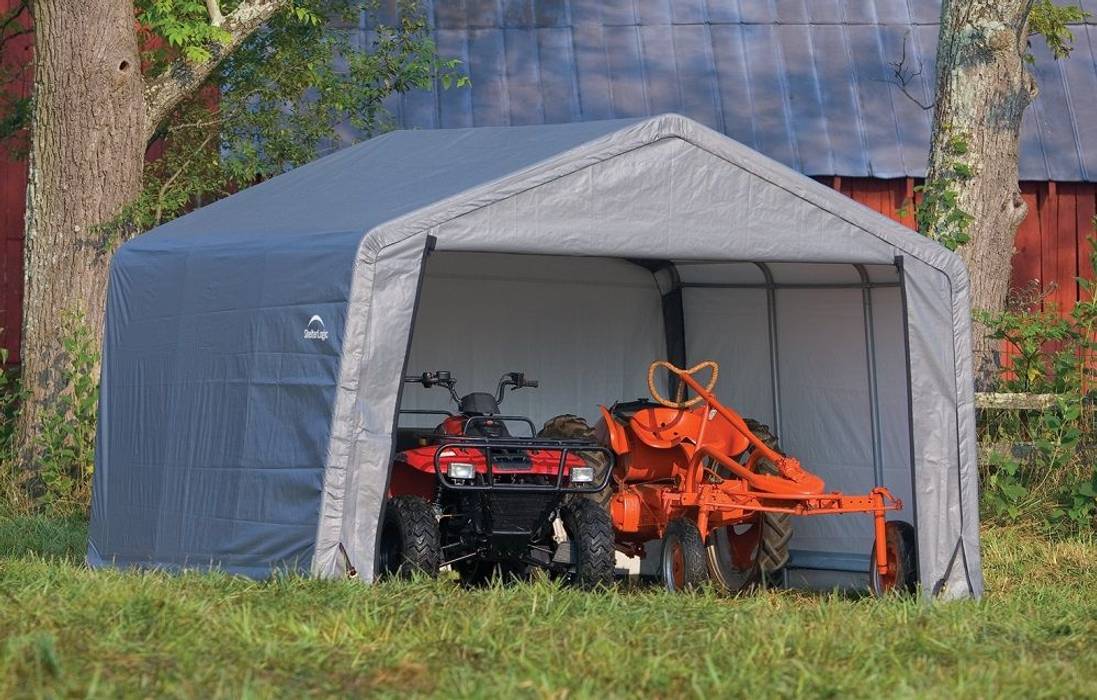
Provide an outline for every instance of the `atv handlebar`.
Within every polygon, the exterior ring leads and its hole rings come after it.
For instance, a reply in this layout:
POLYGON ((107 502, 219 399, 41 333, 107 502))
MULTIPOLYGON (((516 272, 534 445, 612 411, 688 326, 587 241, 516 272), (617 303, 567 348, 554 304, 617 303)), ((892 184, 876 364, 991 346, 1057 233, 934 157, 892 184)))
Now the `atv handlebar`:
POLYGON ((449 371, 439 370, 440 371, 425 372, 420 375, 404 375, 404 383, 418 383, 427 388, 437 385, 446 386, 454 386, 456 382, 449 371))
POLYGON ((539 381, 526 379, 524 373, 518 372, 509 372, 502 376, 498 385, 497 392, 497 401, 500 405, 504 399, 507 385, 513 387, 512 390, 516 390, 522 388, 539 388, 539 381))
MULTIPOLYGON (((416 383, 421 385, 425 388, 430 388, 436 386, 442 386, 448 389, 454 401, 460 405, 461 399, 455 391, 456 381, 450 372, 445 370, 423 372, 421 375, 404 375, 404 383, 416 383)), ((497 386, 496 399, 497 403, 502 404, 508 385, 514 390, 522 388, 539 388, 539 381, 526 378, 523 372, 508 372, 502 376, 497 386)))

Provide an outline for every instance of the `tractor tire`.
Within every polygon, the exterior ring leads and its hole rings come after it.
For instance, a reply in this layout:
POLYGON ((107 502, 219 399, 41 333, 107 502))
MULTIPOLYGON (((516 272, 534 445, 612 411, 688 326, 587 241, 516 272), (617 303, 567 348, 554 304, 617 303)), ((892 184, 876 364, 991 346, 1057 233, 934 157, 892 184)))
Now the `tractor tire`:
POLYGON ((913 525, 903 521, 886 521, 885 532, 886 547, 889 563, 894 569, 894 573, 886 579, 881 578, 875 566, 875 546, 870 551, 870 565, 869 569, 870 589, 875 596, 883 596, 891 593, 908 594, 915 592, 918 582, 916 551, 916 535, 913 525))
POLYGON ((570 582, 579 588, 588 589, 611 586, 613 582, 615 562, 614 538, 612 524, 607 510, 593 501, 586 499, 576 499, 561 508, 561 519, 571 547, 574 570, 570 577, 570 582))
POLYGON ((669 522, 662 539, 661 570, 664 584, 669 591, 684 591, 698 588, 709 580, 709 575, 704 544, 699 529, 693 521, 686 518, 678 518, 669 522))
POLYGON ((383 577, 409 578, 417 574, 435 577, 439 571, 441 559, 440 534, 438 524, 433 507, 425 500, 417 496, 403 495, 389 499, 385 508, 378 561, 378 574, 383 577))
MULTIPOLYGON (((758 566, 760 579, 763 584, 777 584, 784 580, 783 571, 789 560, 789 546, 793 533, 792 515, 785 513, 773 513, 765 512, 763 516, 764 524, 758 557, 758 566)), ((777 436, 772 432, 768 426, 752 419, 745 419, 747 426, 767 447, 782 454, 777 436)), ((760 462, 759 471, 763 473, 778 474, 777 467, 767 460, 760 462)))
MULTIPOLYGON (((736 570, 718 549, 726 549, 726 541, 722 542, 714 533, 706 544, 709 570, 712 577, 730 592, 735 593, 756 586, 775 586, 783 583, 784 571, 789 559, 789 544, 793 533, 792 516, 786 513, 762 512, 754 525, 760 529, 753 570, 736 570)), ((752 419, 745 419, 746 426, 769 448, 780 452, 779 442, 768 426, 752 419)), ((777 467, 767 460, 759 462, 760 473, 777 474, 777 467)))
MULTIPOLYGON (((536 437, 551 439, 574 439, 595 440, 595 431, 584 418, 573 414, 563 414, 547 420, 536 437)), ((594 479, 597 483, 603 478, 609 465, 605 454, 601 452, 592 452, 588 453, 578 452, 586 463, 594 469, 594 479)), ((613 494, 611 486, 607 485, 601 492, 574 495, 571 500, 584 499, 592 501, 608 511, 608 504, 613 494)))
POLYGON ((773 587, 783 584, 783 569, 787 560, 788 541, 791 536, 790 517, 784 514, 758 513, 753 521, 728 526, 712 532, 706 542, 707 563, 710 577, 727 592, 733 594, 749 591, 757 587, 773 587), (732 544, 732 537, 753 539, 743 544, 752 548, 747 550, 753 558, 736 564, 732 544))

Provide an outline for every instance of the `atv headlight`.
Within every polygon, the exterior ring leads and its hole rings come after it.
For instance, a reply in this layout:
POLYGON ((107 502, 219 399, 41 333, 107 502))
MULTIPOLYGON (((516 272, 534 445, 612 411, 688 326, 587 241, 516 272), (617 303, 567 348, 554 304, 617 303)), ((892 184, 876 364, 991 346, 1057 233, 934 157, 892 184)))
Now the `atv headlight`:
POLYGON ((594 480, 594 471, 593 467, 573 467, 570 472, 570 479, 572 483, 592 483, 594 480))
POLYGON ((470 479, 474 478, 475 472, 474 466, 470 463, 456 462, 450 462, 447 468, 447 473, 450 478, 457 479, 470 479))

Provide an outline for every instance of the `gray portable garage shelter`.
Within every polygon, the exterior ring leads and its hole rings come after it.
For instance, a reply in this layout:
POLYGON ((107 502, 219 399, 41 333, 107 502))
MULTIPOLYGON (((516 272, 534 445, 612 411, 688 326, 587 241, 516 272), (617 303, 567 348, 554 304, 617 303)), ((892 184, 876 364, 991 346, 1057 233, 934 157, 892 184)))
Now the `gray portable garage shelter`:
MULTIPOLYGON (((649 119, 542 126, 396 132, 350 147, 175 220, 120 247, 110 275, 89 559, 94 566, 214 567, 259 578, 281 568, 337 577, 345 567, 340 548, 369 580, 399 407, 425 407, 445 397, 402 387, 403 373, 450 368, 466 390, 492 385, 503 370, 525 370, 545 388, 514 394, 508 409, 539 419, 569 411, 596 418, 595 404, 642 396, 647 362, 665 355, 678 362, 721 361, 720 396, 743 412, 776 426, 784 447, 835 488, 863 492, 881 482, 903 498, 918 533, 920 577, 927 590, 951 597, 981 594, 976 462, 967 275, 951 252, 732 140, 677 115, 649 119)), ((871 539, 870 517, 846 516, 798 520, 792 563, 801 571, 864 571, 871 539)))

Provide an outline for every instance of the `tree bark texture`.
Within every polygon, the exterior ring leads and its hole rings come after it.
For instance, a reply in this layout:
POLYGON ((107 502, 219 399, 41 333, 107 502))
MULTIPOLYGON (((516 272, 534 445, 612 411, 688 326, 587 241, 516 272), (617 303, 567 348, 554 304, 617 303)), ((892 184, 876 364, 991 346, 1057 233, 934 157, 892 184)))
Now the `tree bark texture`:
POLYGON ((28 459, 38 418, 63 387, 61 371, 65 363, 59 328, 64 313, 83 313, 97 336, 100 332, 109 257, 96 233, 97 226, 111 220, 140 193, 145 143, 145 118, 142 80, 133 5, 129 0, 35 0, 33 7, 35 41, 34 64, 34 100, 26 220, 22 376, 27 395, 17 433, 21 455, 28 459))
MULTIPOLYGON (((1034 0, 943 0, 937 58, 936 97, 927 182, 946 177, 957 194, 957 207, 973 217, 967 231, 971 239, 957 250, 969 269, 973 308, 983 310, 1002 310, 1006 303, 1015 235, 1027 211, 1018 186, 1019 136, 1023 113, 1036 95, 1036 85, 1025 64, 1028 35, 1027 21, 1034 0), (971 177, 951 177, 958 161, 971 169, 971 177), (963 154, 958 155, 953 144, 957 140, 964 142, 963 154)), ((974 340, 976 373, 984 377, 993 365, 992 340, 986 337, 985 329, 976 323, 974 340)))

